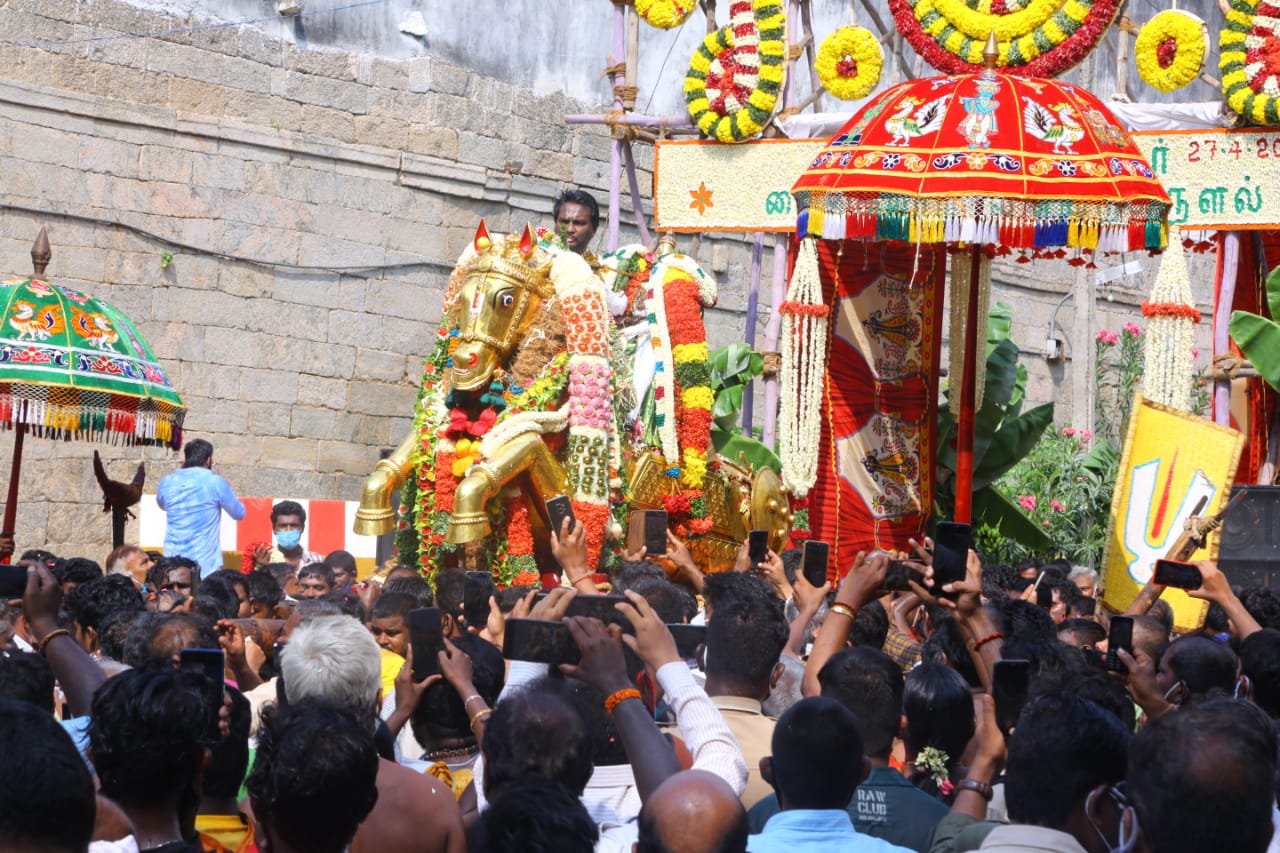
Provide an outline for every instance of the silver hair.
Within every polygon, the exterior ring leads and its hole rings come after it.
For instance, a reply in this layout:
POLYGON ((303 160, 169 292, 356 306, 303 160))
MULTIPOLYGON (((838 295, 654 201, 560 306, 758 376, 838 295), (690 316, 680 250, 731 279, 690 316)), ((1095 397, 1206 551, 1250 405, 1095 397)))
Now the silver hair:
POLYGON ((282 653, 281 672, 288 700, 293 701, 319 696, 338 703, 361 715, 369 713, 379 695, 381 686, 381 652, 372 635, 358 620, 344 615, 324 615, 307 619, 292 632, 282 653))
POLYGON ((1074 582, 1077 577, 1088 576, 1095 586, 1098 580, 1098 575, 1097 571, 1089 567, 1080 565, 1073 565, 1068 574, 1067 579, 1074 582))

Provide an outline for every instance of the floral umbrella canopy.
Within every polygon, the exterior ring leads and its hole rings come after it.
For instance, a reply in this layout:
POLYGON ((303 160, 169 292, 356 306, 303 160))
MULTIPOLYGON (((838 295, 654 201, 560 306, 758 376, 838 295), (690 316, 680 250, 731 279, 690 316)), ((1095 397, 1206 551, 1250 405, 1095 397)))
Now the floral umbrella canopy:
POLYGON ((114 307, 76 291, 41 279, 49 255, 43 229, 33 252, 37 271, 32 279, 5 282, 0 291, 0 428, 18 428, 3 529, 12 532, 23 435, 29 431, 40 437, 114 442, 123 444, 180 447, 186 409, 165 372, 131 321, 114 307))
POLYGON ((986 72, 918 79, 892 87, 862 109, 840 131, 793 187, 799 211, 798 235, 829 239, 891 239, 925 243, 964 242, 1031 250, 1067 247, 1112 252, 1162 248, 1170 199, 1132 139, 1105 106, 1086 90, 1067 83, 986 72))
MULTIPOLYGON (((1085 89, 1066 83, 1000 73, 994 70, 997 54, 994 34, 985 50, 986 70, 913 80, 888 89, 852 117, 794 185, 798 238, 884 240, 969 247, 969 269, 958 273, 965 290, 952 295, 954 331, 962 332, 961 388, 957 427, 956 519, 968 523, 971 513, 975 387, 980 384, 976 354, 985 321, 979 310, 979 291, 990 267, 990 255, 1020 251, 1030 257, 1063 257, 1071 247, 1080 254, 1162 249, 1166 242, 1170 199, 1132 139, 1107 108, 1085 89)), ((802 252, 797 262, 816 254, 802 252)))

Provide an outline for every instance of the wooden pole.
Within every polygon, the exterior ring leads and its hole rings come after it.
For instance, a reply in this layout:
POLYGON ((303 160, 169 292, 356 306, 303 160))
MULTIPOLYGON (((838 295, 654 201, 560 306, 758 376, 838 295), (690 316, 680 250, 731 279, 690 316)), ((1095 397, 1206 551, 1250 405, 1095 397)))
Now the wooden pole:
MULTIPOLYGON (((957 430, 957 453, 954 521, 968 525, 972 520, 972 507, 976 386, 976 361, 980 343, 977 339, 980 278, 983 258, 981 246, 973 243, 971 250, 969 281, 965 323, 963 369, 960 405, 957 430)), ((957 342, 952 340, 951 345, 955 346, 957 342)))
MULTIPOLYGON (((780 233, 776 238, 773 256, 774 261, 771 294, 771 312, 765 335, 765 352, 777 352, 781 333, 782 317, 780 309, 786 297, 786 277, 788 262, 788 234, 780 233)), ((769 447, 774 447, 779 398, 778 378, 776 374, 770 375, 765 376, 765 409, 763 423, 762 442, 769 447)), ((794 389, 788 389, 788 393, 794 393, 794 389)))
MULTIPOLYGON (((1217 277, 1217 300, 1214 311, 1212 332, 1213 336, 1213 356, 1230 352, 1229 323, 1233 307, 1238 271, 1240 234, 1235 231, 1225 231, 1218 234, 1219 248, 1215 273, 1217 277)), ((1214 381, 1212 410, 1215 423, 1230 427, 1230 380, 1225 377, 1214 381)))
MULTIPOLYGON (((619 241, 620 217, 620 199, 622 175, 623 142, 615 136, 611 149, 607 239, 606 250, 611 252, 617 249, 619 241)), ((613 47, 612 62, 617 63, 625 56, 626 46, 626 6, 614 5, 613 47)), ((611 81, 614 91, 613 107, 616 112, 625 109, 618 90, 625 82, 625 67, 611 75, 611 81)))
POLYGON ((26 423, 20 423, 16 426, 10 477, 8 488, 2 533, 11 536, 15 535, 17 502, 24 438, 27 428, 26 423))
MULTIPOLYGON (((754 349, 758 316, 758 307, 762 268, 764 232, 757 232, 754 236, 749 284, 745 336, 745 341, 750 348, 754 349)), ((752 436, 753 414, 753 382, 748 382, 743 391, 742 418, 744 435, 752 436)))

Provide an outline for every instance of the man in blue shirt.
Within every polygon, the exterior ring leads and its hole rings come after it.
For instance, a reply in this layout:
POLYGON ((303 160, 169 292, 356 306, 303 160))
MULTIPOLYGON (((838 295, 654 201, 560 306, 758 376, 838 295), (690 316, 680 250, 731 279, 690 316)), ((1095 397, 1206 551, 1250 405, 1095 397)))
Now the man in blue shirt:
POLYGON ((193 439, 184 446, 185 461, 182 468, 161 479, 157 489, 157 504, 168 514, 164 548, 166 556, 185 556, 199 563, 202 576, 223 568, 219 532, 222 510, 237 522, 245 517, 245 509, 225 479, 212 471, 213 444, 203 439, 193 439))
POLYGON ((842 704, 822 695, 797 702, 777 721, 772 738, 772 755, 761 759, 761 774, 774 788, 782 811, 769 818, 762 832, 748 837, 748 853, 824 853, 835 850, 845 853, 912 853, 904 848, 856 831, 846 808, 869 769, 857 717, 842 704))

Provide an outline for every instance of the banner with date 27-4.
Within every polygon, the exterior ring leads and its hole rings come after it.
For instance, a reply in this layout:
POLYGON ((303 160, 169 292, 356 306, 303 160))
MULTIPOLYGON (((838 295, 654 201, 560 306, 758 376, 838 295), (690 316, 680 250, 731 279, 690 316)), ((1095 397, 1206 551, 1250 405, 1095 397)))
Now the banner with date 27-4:
POLYGON ((1187 229, 1257 229, 1280 226, 1280 131, 1260 129, 1232 130, 1149 131, 1133 133, 1134 141, 1146 156, 1155 174, 1169 194, 1172 202, 1168 223, 1187 229))

